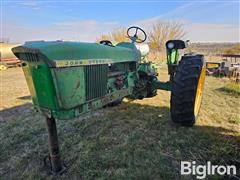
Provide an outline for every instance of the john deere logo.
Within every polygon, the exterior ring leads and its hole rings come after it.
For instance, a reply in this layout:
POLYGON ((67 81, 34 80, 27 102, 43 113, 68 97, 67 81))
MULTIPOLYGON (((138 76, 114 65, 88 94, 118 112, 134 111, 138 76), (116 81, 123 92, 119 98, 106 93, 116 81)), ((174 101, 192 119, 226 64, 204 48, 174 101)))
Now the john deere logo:
POLYGON ((77 60, 55 60, 56 66, 57 67, 69 67, 74 66, 87 65, 102 64, 107 64, 112 63, 112 60, 108 59, 90 59, 84 60, 81 59, 77 60))

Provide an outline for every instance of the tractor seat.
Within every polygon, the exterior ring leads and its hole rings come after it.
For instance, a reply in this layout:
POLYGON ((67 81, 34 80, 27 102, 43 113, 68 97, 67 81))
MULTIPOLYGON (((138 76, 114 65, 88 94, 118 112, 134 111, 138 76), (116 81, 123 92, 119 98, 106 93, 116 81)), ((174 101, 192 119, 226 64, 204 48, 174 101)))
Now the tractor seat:
POLYGON ((114 47, 115 47, 112 43, 111 41, 107 40, 101 40, 99 43, 103 45, 114 47))

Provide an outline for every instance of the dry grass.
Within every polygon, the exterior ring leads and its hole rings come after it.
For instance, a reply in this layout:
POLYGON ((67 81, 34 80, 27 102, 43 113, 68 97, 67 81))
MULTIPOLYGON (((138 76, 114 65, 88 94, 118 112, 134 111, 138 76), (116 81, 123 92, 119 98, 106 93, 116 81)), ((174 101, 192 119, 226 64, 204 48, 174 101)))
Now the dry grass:
POLYGON ((28 90, 24 75, 21 69, 22 68, 10 68, 5 71, 0 71, 0 81, 1 79, 0 86, 0 110, 6 109, 15 106, 21 105, 26 102, 31 102, 30 100, 26 101, 22 101, 24 100, 19 97, 29 96, 30 94, 28 90))
POLYGON ((230 82, 226 84, 222 89, 222 90, 227 92, 230 93, 237 95, 240 95, 240 84, 238 83, 232 82, 230 82))
MULTIPOLYGON (((227 79, 219 79, 207 76, 206 80, 204 96, 202 107, 199 119, 193 128, 179 127, 171 122, 169 114, 169 92, 159 91, 157 96, 149 99, 128 102, 126 99, 120 106, 102 109, 79 118, 69 121, 57 121, 62 156, 68 167, 68 171, 63 175, 61 179, 106 179, 110 178, 115 179, 190 179, 194 178, 190 176, 180 177, 180 160, 198 161, 196 163, 206 163, 207 160, 217 164, 239 164, 240 154, 240 130, 239 107, 239 97, 238 95, 219 90, 229 82, 227 79)), ((52 179, 43 165, 43 158, 48 153, 47 140, 47 134, 45 129, 44 118, 39 113, 35 113, 28 97, 29 94, 26 85, 21 69, 20 68, 10 69, 1 73, 2 84, 1 97, 3 100, 0 105, 1 106, 0 133, 0 179, 52 179)), ((166 68, 160 68, 160 79, 167 80, 166 68)), ((208 178, 217 179, 221 177, 216 176, 208 178)))

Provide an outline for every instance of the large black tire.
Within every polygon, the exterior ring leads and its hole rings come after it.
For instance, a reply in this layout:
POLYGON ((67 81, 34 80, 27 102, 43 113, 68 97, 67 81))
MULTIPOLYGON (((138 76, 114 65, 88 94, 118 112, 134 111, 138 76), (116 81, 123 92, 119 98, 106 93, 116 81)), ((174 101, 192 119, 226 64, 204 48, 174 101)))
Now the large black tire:
POLYGON ((173 122, 178 123, 185 126, 193 126, 198 116, 201 104, 202 96, 203 85, 205 80, 205 74, 206 70, 203 55, 184 55, 180 61, 175 75, 173 81, 172 86, 170 106, 171 116, 173 122))

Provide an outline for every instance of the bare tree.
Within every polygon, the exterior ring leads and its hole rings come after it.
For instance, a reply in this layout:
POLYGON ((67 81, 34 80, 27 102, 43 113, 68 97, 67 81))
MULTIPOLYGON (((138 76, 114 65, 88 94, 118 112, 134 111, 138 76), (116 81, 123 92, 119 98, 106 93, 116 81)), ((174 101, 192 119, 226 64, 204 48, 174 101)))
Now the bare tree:
POLYGON ((224 53, 229 54, 240 54, 240 43, 235 44, 233 47, 232 47, 224 51, 224 53))
POLYGON ((110 37, 110 35, 103 34, 99 37, 97 37, 96 42, 98 42, 98 43, 102 40, 108 40, 112 41, 112 37, 110 37))
POLYGON ((114 29, 113 31, 108 34, 105 34, 101 35, 98 39, 97 37, 97 42, 101 41, 102 40, 108 40, 118 42, 129 41, 128 37, 127 39, 127 33, 126 35, 127 29, 125 28, 117 28, 119 29, 114 29))
MULTIPOLYGON (((148 34, 148 41, 151 50, 149 55, 149 59, 154 60, 164 60, 166 59, 165 48, 165 42, 171 39, 180 39, 184 37, 185 36, 185 32, 183 28, 181 23, 170 21, 165 21, 161 20, 152 25, 152 26, 149 33, 148 34)), ((113 42, 121 42, 123 41, 128 42, 130 41, 126 34, 127 30, 126 28, 119 28, 114 30, 108 34, 104 34, 97 38, 97 42, 101 41, 102 40, 109 40, 113 42)))
POLYGON ((111 36, 113 39, 113 40, 118 42, 129 41, 129 37, 128 39, 126 32, 127 34, 127 29, 125 28, 119 28, 121 29, 117 29, 111 32, 111 36))
POLYGON ((180 39, 184 37, 186 33, 185 32, 183 28, 181 23, 169 21, 158 21, 157 23, 153 24, 152 29, 148 34, 149 44, 151 48, 152 49, 157 51, 159 52, 164 50, 162 49, 165 49, 165 42, 171 39, 180 39))

